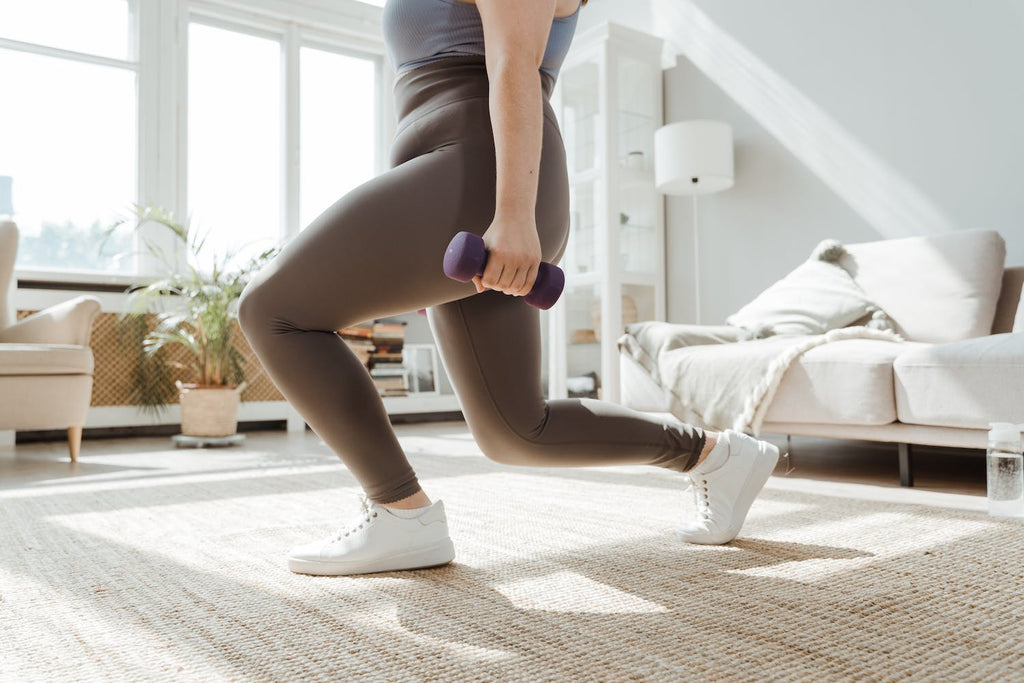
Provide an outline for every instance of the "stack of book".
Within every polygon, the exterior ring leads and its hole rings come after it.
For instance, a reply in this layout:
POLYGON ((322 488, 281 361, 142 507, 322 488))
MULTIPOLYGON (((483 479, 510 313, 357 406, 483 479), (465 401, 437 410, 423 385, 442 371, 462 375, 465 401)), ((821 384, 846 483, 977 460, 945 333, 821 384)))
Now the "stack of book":
POLYGON ((369 369, 372 356, 375 350, 375 345, 373 339, 373 322, 365 322, 338 330, 338 333, 349 348, 353 350, 363 365, 369 369))
POLYGON ((403 351, 406 321, 394 319, 376 319, 372 325, 372 338, 375 349, 370 358, 370 370, 372 378, 381 396, 406 396, 408 392, 409 369, 403 365, 403 351))

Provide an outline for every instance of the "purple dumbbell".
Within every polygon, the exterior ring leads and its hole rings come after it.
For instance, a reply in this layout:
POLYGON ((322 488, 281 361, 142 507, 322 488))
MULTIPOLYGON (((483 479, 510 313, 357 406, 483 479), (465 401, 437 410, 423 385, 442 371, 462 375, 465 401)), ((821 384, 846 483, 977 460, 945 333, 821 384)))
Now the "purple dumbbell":
MULTIPOLYGON (((450 242, 444 255, 443 270, 447 276, 461 282, 469 282, 476 276, 481 276, 484 272, 488 256, 484 241, 481 236, 461 230, 450 242)), ((563 291, 565 279, 564 272, 557 266, 542 261, 539 267, 535 282, 531 290, 524 298, 529 305, 545 310, 553 306, 563 291)))

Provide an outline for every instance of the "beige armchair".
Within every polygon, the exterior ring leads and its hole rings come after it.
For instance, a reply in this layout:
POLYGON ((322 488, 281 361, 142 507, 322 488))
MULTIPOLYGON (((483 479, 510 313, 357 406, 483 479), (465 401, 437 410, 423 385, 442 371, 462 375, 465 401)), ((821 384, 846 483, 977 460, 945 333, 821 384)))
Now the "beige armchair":
POLYGON ((0 217, 0 430, 67 429, 71 462, 77 461, 92 389, 94 358, 89 344, 93 321, 100 308, 99 299, 89 296, 81 296, 38 312, 18 322, 13 302, 15 283, 13 274, 18 242, 18 227, 6 217, 0 217))

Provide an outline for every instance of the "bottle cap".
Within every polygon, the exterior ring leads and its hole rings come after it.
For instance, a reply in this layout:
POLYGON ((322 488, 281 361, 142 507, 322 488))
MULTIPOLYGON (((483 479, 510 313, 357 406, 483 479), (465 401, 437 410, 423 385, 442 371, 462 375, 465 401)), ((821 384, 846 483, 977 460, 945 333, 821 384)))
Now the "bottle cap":
POLYGON ((989 441, 1014 443, 1020 445, 1021 431, 1020 426, 1012 423, 994 422, 989 424, 991 428, 988 435, 989 441))

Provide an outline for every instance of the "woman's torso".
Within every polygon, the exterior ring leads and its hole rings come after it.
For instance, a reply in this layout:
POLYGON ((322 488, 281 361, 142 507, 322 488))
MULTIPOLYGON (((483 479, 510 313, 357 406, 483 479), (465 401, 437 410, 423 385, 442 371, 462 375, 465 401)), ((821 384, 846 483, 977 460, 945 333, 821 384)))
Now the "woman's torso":
MULTIPOLYGON (((473 55, 484 56, 484 45, 482 23, 474 0, 386 0, 383 12, 383 35, 390 62, 399 76, 420 66, 452 56, 473 55)), ((580 0, 558 0, 540 70, 555 78, 569 48, 578 18, 580 0)))

